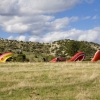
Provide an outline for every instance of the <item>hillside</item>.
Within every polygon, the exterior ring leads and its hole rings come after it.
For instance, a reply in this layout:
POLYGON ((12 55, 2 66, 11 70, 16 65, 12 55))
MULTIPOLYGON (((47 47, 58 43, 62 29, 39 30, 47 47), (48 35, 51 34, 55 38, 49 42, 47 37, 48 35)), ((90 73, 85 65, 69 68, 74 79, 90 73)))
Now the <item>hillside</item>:
POLYGON ((100 49, 100 44, 92 43, 93 42, 80 41, 68 40, 70 39, 55 41, 51 43, 43 43, 27 41, 25 43, 24 41, 10 40, 0 38, 0 52, 1 54, 5 52, 13 52, 14 54, 13 61, 23 61, 38 62, 36 61, 40 62, 43 61, 43 58, 46 58, 48 62, 49 61, 54 57, 59 56, 57 55, 64 56, 68 59, 76 53, 76 52, 81 51, 85 52, 86 56, 86 59, 84 60, 90 60, 93 56, 96 51, 96 50, 100 49), (24 60, 21 60, 22 59, 24 60))

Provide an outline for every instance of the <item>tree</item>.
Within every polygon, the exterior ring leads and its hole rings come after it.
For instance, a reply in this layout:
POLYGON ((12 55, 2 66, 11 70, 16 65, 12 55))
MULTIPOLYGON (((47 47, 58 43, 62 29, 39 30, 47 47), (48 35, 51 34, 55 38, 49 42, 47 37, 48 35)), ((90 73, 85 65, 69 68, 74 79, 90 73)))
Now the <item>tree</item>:
POLYGON ((80 45, 79 51, 83 51, 86 55, 86 59, 89 60, 90 60, 90 57, 93 56, 96 51, 96 50, 91 47, 90 45, 83 42, 81 42, 80 45))
POLYGON ((24 54, 18 54, 16 58, 16 61, 21 62, 28 61, 28 59, 26 59, 26 55, 24 54))
POLYGON ((72 40, 72 42, 71 40, 67 46, 67 49, 68 55, 72 56, 79 51, 80 43, 77 41, 72 40))

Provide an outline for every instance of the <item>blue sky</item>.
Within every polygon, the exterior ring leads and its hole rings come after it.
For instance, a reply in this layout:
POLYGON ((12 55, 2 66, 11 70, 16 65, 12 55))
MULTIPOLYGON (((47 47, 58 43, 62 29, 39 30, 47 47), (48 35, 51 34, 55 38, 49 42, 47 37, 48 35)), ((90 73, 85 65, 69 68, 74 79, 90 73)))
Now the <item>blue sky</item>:
POLYGON ((50 42, 63 39, 69 39, 81 41, 86 41, 98 43, 100 44, 100 0, 9 0, 0 0, 0 38, 23 41, 43 42, 50 42))

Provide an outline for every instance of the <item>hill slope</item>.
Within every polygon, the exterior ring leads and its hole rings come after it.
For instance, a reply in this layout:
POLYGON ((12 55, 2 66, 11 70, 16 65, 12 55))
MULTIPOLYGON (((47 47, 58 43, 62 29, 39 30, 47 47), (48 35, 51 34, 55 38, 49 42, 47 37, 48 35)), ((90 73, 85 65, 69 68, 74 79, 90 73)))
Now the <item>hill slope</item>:
MULTIPOLYGON (((96 50, 100 49, 100 45, 95 43, 83 41, 79 41, 69 40, 70 39, 55 41, 51 43, 44 43, 34 42, 30 42, 18 41, 14 40, 0 39, 0 52, 1 54, 5 52, 9 52, 9 51, 14 53, 15 54, 15 58, 14 56, 13 61, 16 61, 16 57, 17 59, 19 55, 22 56, 24 55, 25 60, 32 62, 35 61, 35 62, 38 61, 43 61, 43 58, 45 58, 49 61, 50 60, 54 57, 58 56, 59 55, 64 56, 68 59, 72 56, 79 51, 82 51, 86 53, 86 60, 90 60, 93 56, 96 51, 96 50)), ((19 58, 21 59, 20 56, 19 58)), ((17 60, 18 62, 18 59, 17 60)))

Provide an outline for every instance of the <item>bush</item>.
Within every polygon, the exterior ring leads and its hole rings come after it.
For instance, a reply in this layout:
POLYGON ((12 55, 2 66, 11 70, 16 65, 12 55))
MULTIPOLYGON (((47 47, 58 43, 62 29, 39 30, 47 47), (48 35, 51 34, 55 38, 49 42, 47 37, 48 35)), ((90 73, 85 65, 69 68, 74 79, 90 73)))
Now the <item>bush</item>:
POLYGON ((26 57, 26 55, 24 54, 18 54, 16 58, 16 61, 19 62, 29 61, 26 57))

